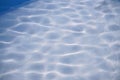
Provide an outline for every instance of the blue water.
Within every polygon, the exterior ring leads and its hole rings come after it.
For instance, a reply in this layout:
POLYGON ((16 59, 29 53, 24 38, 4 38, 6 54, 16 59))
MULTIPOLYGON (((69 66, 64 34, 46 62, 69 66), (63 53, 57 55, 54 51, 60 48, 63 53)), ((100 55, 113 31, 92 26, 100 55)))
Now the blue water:
POLYGON ((120 0, 1 0, 0 3, 0 80, 120 80, 120 34, 120 0))
POLYGON ((24 3, 31 1, 29 0, 0 0, 0 15, 3 14, 4 14, 9 11, 13 10, 21 6, 23 6, 23 4, 26 5, 24 3))

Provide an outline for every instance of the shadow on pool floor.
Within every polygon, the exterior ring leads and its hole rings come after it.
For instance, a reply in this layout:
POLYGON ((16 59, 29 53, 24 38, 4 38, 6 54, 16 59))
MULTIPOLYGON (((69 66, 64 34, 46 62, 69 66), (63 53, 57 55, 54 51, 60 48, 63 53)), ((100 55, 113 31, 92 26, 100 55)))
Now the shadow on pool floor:
POLYGON ((22 6, 30 3, 36 0, 0 0, 0 16, 6 13, 16 9, 22 6))

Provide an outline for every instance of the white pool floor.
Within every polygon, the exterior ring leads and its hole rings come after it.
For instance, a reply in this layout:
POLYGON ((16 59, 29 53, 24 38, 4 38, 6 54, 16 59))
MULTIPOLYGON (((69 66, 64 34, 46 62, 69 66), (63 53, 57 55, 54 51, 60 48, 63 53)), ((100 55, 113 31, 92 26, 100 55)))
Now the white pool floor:
POLYGON ((120 80, 120 22, 120 0, 37 0, 29 4, 21 7, 0 17, 0 25, 1 29, 0 36, 0 80, 120 80))

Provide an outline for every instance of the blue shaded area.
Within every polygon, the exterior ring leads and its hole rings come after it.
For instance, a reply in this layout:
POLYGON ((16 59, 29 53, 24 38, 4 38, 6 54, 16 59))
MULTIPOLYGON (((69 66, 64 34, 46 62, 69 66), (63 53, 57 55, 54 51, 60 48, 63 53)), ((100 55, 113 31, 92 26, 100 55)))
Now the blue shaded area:
POLYGON ((59 69, 60 73, 68 75, 73 74, 74 74, 74 70, 75 71, 74 67, 66 66, 59 66, 59 69))
POLYGON ((32 73, 31 72, 28 76, 28 79, 31 80, 43 80, 42 74, 32 73))
POLYGON ((27 69, 30 70, 36 71, 43 72, 45 67, 44 64, 40 63, 42 64, 33 64, 28 66, 31 66, 27 69))
POLYGON ((56 74, 54 73, 49 73, 46 75, 46 79, 48 80, 52 80, 56 78, 56 74))
POLYGON ((110 25, 109 28, 110 31, 116 31, 120 30, 120 26, 116 24, 112 25, 110 25))
POLYGON ((23 4, 29 1, 32 1, 30 0, 0 0, 0 15, 5 13, 11 10, 13 10, 17 8, 23 4))

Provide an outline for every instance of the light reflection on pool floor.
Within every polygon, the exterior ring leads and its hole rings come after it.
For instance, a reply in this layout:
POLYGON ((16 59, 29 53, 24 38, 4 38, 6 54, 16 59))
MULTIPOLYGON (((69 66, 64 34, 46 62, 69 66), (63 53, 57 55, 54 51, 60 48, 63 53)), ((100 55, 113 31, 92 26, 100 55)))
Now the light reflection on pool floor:
POLYGON ((119 0, 114 1, 110 0, 104 1, 106 0, 37 0, 37 1, 19 8, 0 17, 0 75, 0 80, 119 80, 120 78, 120 34, 120 4, 119 0))

